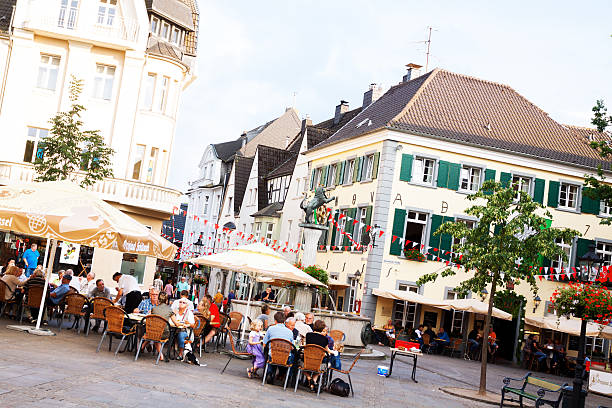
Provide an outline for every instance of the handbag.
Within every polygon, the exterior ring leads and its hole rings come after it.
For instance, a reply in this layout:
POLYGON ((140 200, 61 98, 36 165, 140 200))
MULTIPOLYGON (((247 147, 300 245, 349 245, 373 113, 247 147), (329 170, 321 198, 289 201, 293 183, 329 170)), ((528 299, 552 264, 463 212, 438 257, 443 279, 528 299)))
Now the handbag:
POLYGON ((350 390, 349 384, 348 384, 340 378, 335 378, 331 383, 329 387, 329 390, 332 394, 343 397, 348 397, 350 390))

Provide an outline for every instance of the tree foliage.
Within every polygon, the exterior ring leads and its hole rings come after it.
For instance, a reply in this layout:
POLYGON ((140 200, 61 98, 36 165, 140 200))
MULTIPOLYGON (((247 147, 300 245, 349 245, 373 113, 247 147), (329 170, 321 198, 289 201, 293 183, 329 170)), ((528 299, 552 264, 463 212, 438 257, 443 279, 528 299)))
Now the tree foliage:
POLYGON ((72 76, 70 83, 69 98, 72 104, 70 110, 66 112, 59 112, 49 121, 52 125, 50 134, 41 141, 44 148, 42 157, 37 157, 35 161, 36 181, 47 181, 66 180, 77 181, 81 178, 80 185, 84 187, 91 185, 105 177, 112 177, 112 161, 113 149, 107 147, 99 130, 82 130, 83 124, 81 117, 86 108, 78 102, 83 86, 83 81, 72 76))
MULTIPOLYGON (((585 175, 585 185, 588 187, 584 190, 585 195, 593 199, 600 200, 605 202, 612 203, 612 186, 606 183, 606 177, 601 164, 597 170, 597 176, 593 175, 585 175)), ((593 116, 591 123, 596 126, 597 130, 601 133, 605 132, 608 127, 612 125, 612 115, 609 115, 603 100, 597 100, 596 105, 592 108, 593 116)), ((590 141, 590 145, 593 149, 597 150, 602 158, 608 158, 612 153, 612 147, 609 142, 608 138, 590 141)), ((603 217, 600 221, 601 224, 612 225, 612 219, 603 217)))

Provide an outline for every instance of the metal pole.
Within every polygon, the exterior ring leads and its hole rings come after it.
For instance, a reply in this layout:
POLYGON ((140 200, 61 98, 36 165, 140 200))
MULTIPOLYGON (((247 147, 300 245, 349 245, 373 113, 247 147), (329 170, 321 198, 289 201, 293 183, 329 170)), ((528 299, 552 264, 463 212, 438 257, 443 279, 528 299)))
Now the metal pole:
POLYGON ((581 394, 583 383, 584 359, 587 320, 582 318, 581 323, 581 328, 579 340, 578 353, 575 369, 575 376, 573 382, 573 390, 574 396, 573 404, 574 408, 580 408, 580 402, 581 394))
POLYGON ((521 300, 518 312, 515 333, 514 345, 513 350, 513 363, 517 364, 517 355, 518 341, 520 334, 521 320, 522 316, 523 300, 521 300))
POLYGON ((245 317, 243 322, 242 323, 243 328, 242 330, 241 337, 241 341, 244 341, 244 337, 246 329, 246 322, 248 322, 248 318, 250 314, 251 305, 251 301, 253 289, 255 278, 251 276, 251 280, 249 294, 247 302, 247 308, 245 317))
POLYGON ((45 284, 43 288, 43 292, 40 305, 37 319, 36 330, 40 329, 41 320, 46 300, 47 291, 52 270, 54 261, 55 249, 56 245, 57 245, 55 240, 50 240, 48 237, 47 240, 45 254, 43 265, 46 265, 47 261, 49 258, 49 252, 51 251, 50 244, 52 241, 54 247, 53 254, 53 258, 51 258, 47 270, 45 278, 45 284))

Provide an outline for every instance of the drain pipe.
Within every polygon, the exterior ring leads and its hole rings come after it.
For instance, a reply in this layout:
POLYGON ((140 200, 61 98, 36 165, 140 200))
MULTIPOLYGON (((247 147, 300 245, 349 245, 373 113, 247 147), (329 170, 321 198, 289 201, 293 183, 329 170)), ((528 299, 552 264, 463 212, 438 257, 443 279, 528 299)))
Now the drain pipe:
POLYGON ((0 114, 2 113, 6 84, 7 80, 12 52, 13 45, 12 32, 11 34, 12 29, 15 11, 15 5, 13 5, 12 8, 11 16, 8 28, 8 46, 7 57, 6 57, 4 73, 2 83, 0 91, 0 114))

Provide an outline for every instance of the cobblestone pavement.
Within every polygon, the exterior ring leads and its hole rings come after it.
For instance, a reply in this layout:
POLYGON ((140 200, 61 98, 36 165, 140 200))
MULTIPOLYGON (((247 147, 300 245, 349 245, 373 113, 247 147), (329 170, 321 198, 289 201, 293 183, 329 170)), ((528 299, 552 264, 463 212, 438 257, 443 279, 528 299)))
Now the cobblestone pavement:
MULTIPOLYGON (((211 403, 220 406, 259 407, 263 406, 286 407, 308 407, 321 403, 329 407, 429 407, 433 406, 478 408, 491 406, 450 396, 441 392, 438 387, 475 387, 479 377, 479 363, 438 356, 424 356, 419 361, 417 373, 418 385, 410 381, 411 361, 397 359, 391 378, 376 376, 376 366, 389 362, 360 360, 353 370, 352 378, 356 397, 341 398, 322 391, 320 398, 300 387, 296 393, 291 390, 283 391, 282 386, 262 386, 260 381, 247 379, 246 375, 247 361, 233 360, 224 375, 218 374, 228 358, 216 353, 204 354, 200 362, 207 363, 207 367, 197 367, 174 361, 155 366, 153 356, 146 353, 135 363, 131 354, 120 354, 115 358, 105 343, 99 354, 95 352, 100 335, 93 333, 88 337, 65 329, 56 336, 41 337, 5 329, 7 325, 15 322, 1 319, 0 326, 0 407, 154 407, 161 406, 200 407, 211 403)), ((489 389, 498 393, 503 376, 523 374, 521 370, 491 364, 488 377, 489 389)), ((587 406, 610 405, 603 397, 589 396, 587 406)), ((345 367, 351 363, 343 361, 345 367)))

